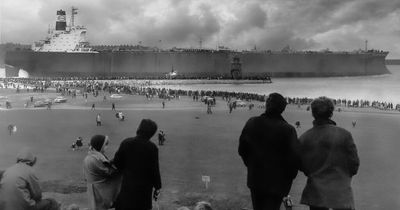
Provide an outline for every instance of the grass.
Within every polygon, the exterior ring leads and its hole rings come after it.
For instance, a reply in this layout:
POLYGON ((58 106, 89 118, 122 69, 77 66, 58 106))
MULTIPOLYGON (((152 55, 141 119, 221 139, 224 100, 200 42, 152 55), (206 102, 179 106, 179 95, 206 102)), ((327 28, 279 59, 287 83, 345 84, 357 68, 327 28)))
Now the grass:
MULTIPOLYGON (((85 184, 82 173, 82 162, 87 150, 71 151, 70 146, 77 136, 83 136, 85 145, 94 134, 106 134, 112 139, 107 154, 111 159, 123 138, 133 136, 141 119, 148 118, 155 120, 160 128, 166 132, 166 144, 160 148, 160 163, 163 186, 159 204, 161 209, 173 209, 179 206, 193 206, 197 201, 204 200, 210 202, 215 209, 234 209, 251 208, 249 192, 246 186, 246 169, 237 153, 238 139, 242 128, 249 117, 261 114, 263 110, 259 109, 248 110, 244 108, 236 110, 230 115, 225 103, 219 99, 212 115, 207 115, 205 106, 199 102, 193 102, 190 98, 184 97, 180 100, 167 101, 165 110, 161 108, 161 100, 157 99, 149 101, 142 96, 126 96, 122 99, 115 101, 118 109, 123 110, 127 120, 120 122, 115 117, 115 111, 111 111, 111 100, 104 101, 102 96, 95 98, 90 95, 87 104, 81 96, 74 100, 70 98, 68 104, 54 105, 51 110, 40 108, 24 109, 22 103, 33 93, 12 97, 14 109, 0 112, 0 170, 14 164, 16 153, 23 147, 30 147, 38 157, 38 162, 35 168, 46 196, 51 196, 66 204, 76 203, 82 206, 86 206, 85 184), (9 124, 16 124, 19 130, 13 135, 8 135, 7 128, 9 124), (211 176, 211 182, 207 190, 201 180, 202 175, 211 176), (99 112, 102 116, 102 127, 96 127, 95 117, 99 112), (97 110, 90 111, 91 103, 96 103, 97 110)), ((400 166, 397 161, 400 157, 397 151, 400 146, 398 139, 399 115, 390 115, 375 113, 342 112, 334 114, 334 119, 339 125, 351 131, 358 147, 361 163, 359 174, 354 178, 353 183, 357 208, 368 210, 400 207, 396 197, 400 192, 400 186, 392 183, 400 183, 400 166), (351 124, 352 120, 357 120, 357 127, 352 129, 351 124)), ((292 125, 297 120, 301 121, 302 128, 298 129, 298 136, 312 126, 311 112, 289 105, 284 116, 292 125)), ((298 204, 306 178, 300 173, 294 182, 291 194, 298 210, 304 208, 298 204)), ((56 97, 55 93, 47 93, 46 97, 56 97)), ((151 140, 156 143, 156 137, 151 140)))

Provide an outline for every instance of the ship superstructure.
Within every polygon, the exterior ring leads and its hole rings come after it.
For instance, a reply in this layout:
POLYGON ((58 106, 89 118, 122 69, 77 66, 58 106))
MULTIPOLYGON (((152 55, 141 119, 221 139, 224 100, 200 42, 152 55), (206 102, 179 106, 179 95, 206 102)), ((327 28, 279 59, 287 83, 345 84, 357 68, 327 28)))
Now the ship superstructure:
POLYGON ((67 27, 66 16, 66 12, 63 10, 57 10, 57 18, 56 25, 54 29, 49 29, 47 38, 39 42, 35 42, 32 46, 32 51, 43 52, 67 52, 71 53, 76 52, 95 52, 89 47, 89 43, 87 42, 86 35, 87 29, 82 26, 75 26, 74 23, 75 16, 77 13, 77 8, 73 7, 71 9, 71 18, 70 23, 67 27))

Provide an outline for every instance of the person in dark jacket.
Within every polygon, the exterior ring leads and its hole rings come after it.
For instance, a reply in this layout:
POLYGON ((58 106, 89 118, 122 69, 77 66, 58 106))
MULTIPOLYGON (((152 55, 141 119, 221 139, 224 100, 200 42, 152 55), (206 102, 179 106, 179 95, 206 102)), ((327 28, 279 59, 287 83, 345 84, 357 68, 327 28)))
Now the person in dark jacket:
POLYGON ((301 171, 308 177, 307 182, 302 194, 301 203, 310 206, 310 210, 324 210, 333 209, 350 210, 355 208, 353 194, 351 186, 352 177, 357 173, 359 166, 359 159, 354 141, 350 132, 337 126, 335 122, 330 119, 333 115, 334 105, 332 101, 325 97, 321 97, 314 100, 311 105, 312 114, 315 119, 313 122, 313 127, 304 133, 300 138, 301 171))
POLYGON ((241 134, 239 142, 239 153, 247 169, 247 185, 250 190, 254 210, 279 210, 283 197, 288 195, 292 184, 292 180, 296 177, 299 164, 299 158, 296 154, 298 143, 297 134, 295 128, 284 120, 281 114, 286 108, 287 103, 284 97, 278 93, 271 93, 266 102, 266 112, 260 116, 250 118, 247 122, 241 134))
POLYGON ((156 200, 161 188, 161 179, 159 167, 158 149, 156 145, 152 142, 150 140, 157 131, 157 124, 153 121, 149 119, 143 119, 140 124, 136 132, 137 136, 125 139, 121 144, 113 159, 113 163, 122 174, 123 178, 121 190, 116 203, 116 210, 148 210, 152 209, 152 196, 156 200))

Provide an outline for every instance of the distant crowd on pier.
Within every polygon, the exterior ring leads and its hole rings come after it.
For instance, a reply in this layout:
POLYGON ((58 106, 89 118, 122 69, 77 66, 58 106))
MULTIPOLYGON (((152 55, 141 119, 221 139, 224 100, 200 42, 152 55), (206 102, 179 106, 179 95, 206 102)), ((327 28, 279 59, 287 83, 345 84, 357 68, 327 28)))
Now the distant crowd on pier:
MULTIPOLYGON (((156 96, 166 99, 172 96, 174 98, 178 98, 178 96, 187 96, 191 97, 195 96, 204 97, 202 96, 221 97, 228 102, 232 99, 238 99, 250 102, 253 101, 264 102, 267 95, 253 93, 233 92, 226 91, 194 90, 171 89, 151 87, 153 86, 151 82, 147 80, 123 80, 119 79, 115 80, 98 80, 83 78, 70 78, 70 80, 66 80, 65 78, 48 78, 44 79, 18 78, 4 78, 0 80, 0 88, 13 88, 17 90, 17 92, 23 91, 44 92, 49 88, 53 88, 58 92, 68 95, 75 95, 78 90, 81 94, 86 93, 90 93, 96 96, 98 95, 99 91, 105 91, 111 93, 147 95, 150 99, 156 96)), ((335 106, 337 106, 339 112, 341 107, 366 108, 371 108, 390 111, 400 111, 400 104, 390 102, 374 100, 366 100, 360 99, 352 100, 343 98, 341 99, 332 99, 335 106)), ((286 97, 288 104, 301 105, 310 105, 313 99, 305 97, 286 97)))

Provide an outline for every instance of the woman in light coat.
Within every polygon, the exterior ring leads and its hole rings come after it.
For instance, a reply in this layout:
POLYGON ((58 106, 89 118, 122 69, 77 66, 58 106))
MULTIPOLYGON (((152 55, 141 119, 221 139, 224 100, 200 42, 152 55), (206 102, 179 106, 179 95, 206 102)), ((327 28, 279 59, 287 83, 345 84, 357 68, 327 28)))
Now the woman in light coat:
POLYGON ((88 196, 89 206, 91 210, 103 210, 108 209, 112 207, 117 196, 119 192, 121 181, 121 177, 110 163, 109 159, 105 155, 104 153, 109 141, 107 136, 100 135, 96 135, 92 137, 90 142, 90 146, 88 154, 85 158, 83 163, 84 175, 85 179, 87 182, 87 190, 88 196))

